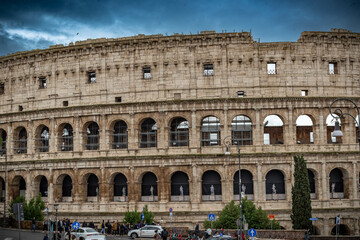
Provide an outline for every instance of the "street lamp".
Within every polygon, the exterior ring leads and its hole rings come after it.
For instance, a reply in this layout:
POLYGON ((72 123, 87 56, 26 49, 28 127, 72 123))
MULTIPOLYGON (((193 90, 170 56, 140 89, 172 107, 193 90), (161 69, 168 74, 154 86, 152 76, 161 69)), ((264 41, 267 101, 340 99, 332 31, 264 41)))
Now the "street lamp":
POLYGON ((55 223, 56 227, 55 225, 56 229, 55 236, 55 240, 57 240, 58 227, 57 218, 59 204, 55 203, 54 206, 56 213, 55 219, 55 223))
POLYGON ((354 120, 358 127, 358 135, 359 151, 360 149, 360 133, 359 116, 360 114, 359 109, 355 102, 353 100, 346 98, 338 98, 331 102, 331 103, 329 107, 329 111, 332 117, 335 118, 335 125, 333 135, 334 137, 338 137, 343 136, 343 134, 340 128, 339 122, 338 119, 341 118, 345 118, 345 116, 349 116, 354 120), (334 112, 333 110, 332 112, 332 107, 334 103, 339 102, 339 101, 348 102, 352 103, 354 106, 357 112, 357 117, 356 117, 351 114, 347 112, 343 112, 340 108, 335 108, 334 112))
MULTIPOLYGON (((238 152, 238 159, 239 177, 239 208, 240 214, 239 223, 239 227, 238 240, 240 239, 242 240, 242 205, 241 186, 241 167, 240 148, 240 144, 238 139, 236 144, 238 152)), ((229 148, 231 144, 231 136, 228 136, 224 138, 223 141, 226 147, 225 155, 230 155, 230 151, 229 148)))

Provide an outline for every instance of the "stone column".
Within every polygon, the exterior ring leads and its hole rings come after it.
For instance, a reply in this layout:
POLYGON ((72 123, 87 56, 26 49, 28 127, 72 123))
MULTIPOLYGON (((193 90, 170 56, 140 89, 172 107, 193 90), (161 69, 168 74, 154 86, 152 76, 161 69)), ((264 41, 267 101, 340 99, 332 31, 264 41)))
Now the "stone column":
POLYGON ((290 106, 288 109, 288 122, 284 122, 283 134, 284 138, 284 144, 287 145, 294 145, 294 144, 296 141, 296 125, 294 128, 294 123, 296 120, 294 122, 293 116, 293 110, 290 106))
POLYGON ((253 145, 256 146, 262 146, 264 145, 263 134, 264 134, 263 125, 260 118, 260 111, 259 109, 255 109, 256 113, 255 114, 255 123, 253 126, 253 145))
POLYGON ((257 182, 254 187, 254 201, 266 201, 266 195, 265 180, 263 175, 262 174, 262 163, 257 163, 257 182))
POLYGON ((26 185, 25 200, 28 201, 35 195, 34 193, 35 189, 34 185, 35 183, 31 181, 31 177, 30 172, 28 169, 26 172, 26 185))
POLYGON ((35 152, 35 140, 34 142, 35 137, 33 131, 33 123, 32 121, 28 121, 28 130, 27 147, 27 154, 34 154, 35 152))
POLYGON ((135 125, 135 116, 132 112, 130 115, 130 127, 128 130, 128 149, 131 150, 135 150, 139 148, 139 126, 137 125, 135 125))
POLYGON ((100 127, 101 125, 100 132, 100 142, 99 140, 100 145, 99 149, 101 150, 105 150, 109 149, 109 148, 106 143, 107 143, 106 140, 107 140, 106 137, 106 115, 104 114, 102 114, 100 120, 101 122, 100 127))
POLYGON ((196 112, 195 110, 191 112, 191 120, 188 122, 191 122, 191 129, 189 129, 189 146, 191 149, 195 149, 200 147, 200 135, 199 130, 201 130, 197 127, 197 123, 196 112))
MULTIPOLYGON (((13 142, 14 138, 13 137, 12 124, 10 123, 7 128, 7 132, 6 147, 7 154, 8 156, 14 154, 13 147, 14 149, 13 142)), ((9 156, 8 159, 9 161, 9 156)))
POLYGON ((74 117, 74 122, 75 126, 73 126, 73 145, 74 152, 78 152, 83 150, 82 142, 82 133, 80 123, 80 118, 77 116, 74 117))
POLYGON ((324 121, 324 117, 321 112, 318 119, 318 124, 316 124, 316 128, 315 133, 316 131, 316 136, 314 136, 314 144, 318 144, 325 145, 327 144, 327 133, 326 118, 324 121))
POLYGON ((201 181, 201 176, 199 176, 199 170, 197 165, 193 163, 192 168, 192 182, 189 187, 190 187, 190 201, 192 205, 192 210, 194 211, 198 211, 199 209, 199 205, 201 201, 202 192, 201 181))
POLYGON ((353 182, 352 190, 353 194, 352 195, 352 199, 355 200, 359 199, 359 191, 360 183, 358 181, 360 180, 360 176, 358 176, 357 171, 357 162, 355 161, 352 162, 353 167, 352 176, 352 184, 353 182))
POLYGON ((56 138, 57 138, 57 134, 55 132, 55 118, 53 117, 51 118, 50 118, 49 135, 49 152, 53 152, 52 153, 57 151, 57 142, 58 142, 56 138))
MULTIPOLYGON (((228 136, 231 136, 231 121, 233 120, 230 120, 230 126, 229 124, 228 117, 228 113, 227 106, 224 106, 223 116, 223 120, 220 119, 220 123, 223 123, 223 134, 221 135, 221 139, 223 139, 228 136)), ((223 144, 221 141, 221 145, 223 144)))
POLYGON ((328 176, 326 174, 326 163, 324 162, 322 162, 321 177, 321 185, 320 200, 329 200, 329 192, 327 187, 328 183, 327 185, 328 176))
POLYGON ((157 148, 159 149, 163 149, 168 148, 169 144, 166 137, 166 133, 168 133, 168 131, 166 131, 164 122, 163 120, 165 117, 164 113, 161 113, 160 115, 162 120, 157 123, 157 148))
POLYGON ((228 164, 225 163, 223 167, 223 173, 224 178, 222 179, 221 180, 222 198, 222 202, 226 204, 227 203, 229 203, 232 199, 233 201, 233 188, 230 186, 230 182, 228 170, 229 169, 228 164))

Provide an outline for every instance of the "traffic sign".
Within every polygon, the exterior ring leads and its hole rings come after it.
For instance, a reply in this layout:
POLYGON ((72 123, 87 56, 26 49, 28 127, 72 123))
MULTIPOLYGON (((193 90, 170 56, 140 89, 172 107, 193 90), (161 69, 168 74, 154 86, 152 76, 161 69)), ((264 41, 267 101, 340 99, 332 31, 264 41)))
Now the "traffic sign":
POLYGON ((79 222, 73 222, 72 227, 74 230, 77 230, 80 226, 79 222))
POLYGON ((49 208, 47 208, 47 215, 49 212, 49 208))
POLYGON ((308 220, 313 221, 317 221, 319 219, 315 217, 316 218, 311 218, 308 220))
POLYGON ((144 218, 144 214, 142 214, 141 217, 142 221, 144 218))
POLYGON ((248 232, 250 237, 255 237, 256 235, 256 230, 254 229, 250 229, 248 232))
POLYGON ((171 208, 168 210, 171 212, 174 210, 171 208))
POLYGON ((339 225, 340 225, 340 215, 336 217, 336 224, 339 225))
POLYGON ((276 219, 275 218, 275 216, 273 215, 269 215, 269 219, 272 220, 276 219))
POLYGON ((209 221, 215 221, 215 214, 209 214, 209 221))

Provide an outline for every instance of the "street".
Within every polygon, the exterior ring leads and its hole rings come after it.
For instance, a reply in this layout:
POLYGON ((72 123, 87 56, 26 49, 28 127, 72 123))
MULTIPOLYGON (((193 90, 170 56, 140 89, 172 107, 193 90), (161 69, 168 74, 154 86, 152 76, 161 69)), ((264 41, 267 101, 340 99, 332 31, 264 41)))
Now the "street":
MULTIPOLYGON (((15 228, 9 229, 0 228, 0 240, 19 240, 19 233, 18 229, 13 229, 15 228)), ((22 230, 21 233, 21 240, 42 240, 45 234, 40 231, 39 230, 34 233, 29 230, 22 230)), ((131 239, 126 236, 123 237, 117 236, 110 235, 112 236, 107 236, 106 240, 112 240, 131 239)))

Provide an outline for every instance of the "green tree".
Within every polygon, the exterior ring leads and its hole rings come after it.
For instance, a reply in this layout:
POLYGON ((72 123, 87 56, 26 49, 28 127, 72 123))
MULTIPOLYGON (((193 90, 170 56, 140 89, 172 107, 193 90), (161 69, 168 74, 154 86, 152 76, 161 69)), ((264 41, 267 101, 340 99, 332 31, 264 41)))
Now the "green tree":
POLYGON ((31 220, 34 216, 37 221, 43 221, 44 219, 43 210, 45 210, 45 202, 43 202, 41 198, 41 194, 39 194, 36 199, 34 198, 30 199, 30 200, 27 204, 24 197, 23 196, 19 196, 14 200, 13 200, 9 203, 10 207, 9 211, 14 214, 13 204, 16 203, 23 203, 24 219, 27 220, 31 220))
POLYGON ((127 223, 129 223, 132 225, 137 224, 141 221, 141 217, 142 213, 144 214, 144 218, 143 222, 145 222, 148 224, 152 224, 154 221, 154 215, 150 210, 149 212, 148 207, 146 204, 144 208, 143 207, 143 212, 131 211, 126 212, 125 215, 124 221, 127 223))
MULTIPOLYGON (((245 197, 242 201, 242 215, 245 216, 246 221, 248 224, 249 228, 264 229, 271 229, 271 222, 268 217, 266 211, 262 210, 261 207, 256 208, 253 202, 248 200, 245 197)), ((235 204, 232 200, 229 204, 227 204, 219 214, 218 220, 213 221, 213 228, 235 229, 237 228, 236 221, 240 217, 239 209, 239 205, 235 204)), ((273 223, 273 229, 281 229, 280 224, 274 220, 273 223)), ((204 227, 208 229, 211 225, 211 222, 205 219, 204 223, 204 227)))
POLYGON ((293 225, 293 229, 311 229, 311 221, 308 219, 311 218, 311 211, 312 213, 310 194, 310 186, 308 176, 308 171, 306 166, 306 162, 302 156, 294 156, 295 165, 294 176, 294 184, 292 187, 292 212, 291 217, 293 225))

